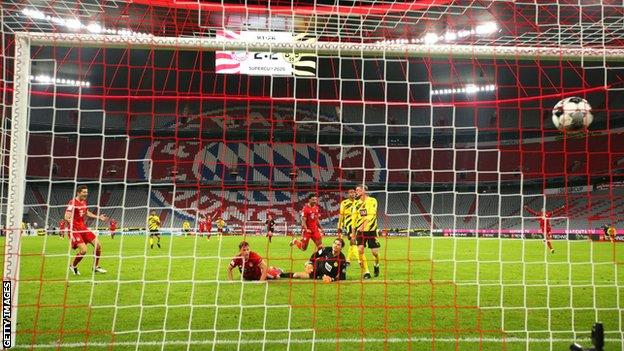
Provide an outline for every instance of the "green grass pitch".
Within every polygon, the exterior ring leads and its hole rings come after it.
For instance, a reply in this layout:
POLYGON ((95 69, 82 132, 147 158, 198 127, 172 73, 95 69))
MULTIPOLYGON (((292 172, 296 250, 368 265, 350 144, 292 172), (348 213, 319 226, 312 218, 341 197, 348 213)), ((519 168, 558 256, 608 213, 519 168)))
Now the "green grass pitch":
MULTIPOLYGON (((380 278, 362 282, 358 265, 350 266, 347 282, 325 284, 321 282, 280 280, 267 283, 226 282, 226 267, 236 251, 240 236, 207 239, 196 237, 163 237, 163 249, 148 249, 145 237, 134 236, 101 237, 104 255, 101 264, 109 273, 95 276, 89 272, 92 262, 92 247, 80 266, 82 276, 68 275, 67 265, 74 253, 68 249, 68 240, 55 237, 23 237, 21 251, 17 346, 99 350, 111 349, 172 350, 358 350, 364 349, 507 350, 566 350, 574 339, 589 346, 589 332, 594 322, 601 321, 605 326, 608 350, 624 350, 624 245, 581 241, 555 241, 556 254, 549 254, 540 240, 448 238, 391 238, 382 240, 380 278)), ((269 264, 287 270, 300 270, 313 250, 303 253, 289 247, 287 237, 276 237, 269 246, 265 237, 248 237, 252 250, 269 259, 269 264)), ((373 257, 367 252, 371 269, 373 257)))

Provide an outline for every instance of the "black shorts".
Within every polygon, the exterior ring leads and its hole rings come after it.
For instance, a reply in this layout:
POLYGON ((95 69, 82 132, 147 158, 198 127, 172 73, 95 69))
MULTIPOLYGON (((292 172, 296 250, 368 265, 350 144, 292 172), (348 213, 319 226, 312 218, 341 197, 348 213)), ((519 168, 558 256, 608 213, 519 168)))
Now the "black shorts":
POLYGON ((367 231, 363 232, 358 232, 356 235, 356 242, 358 246, 362 246, 362 245, 371 249, 377 248, 381 247, 380 243, 377 240, 377 232, 375 231, 367 231))
POLYGON ((150 237, 152 235, 158 235, 160 234, 159 230, 155 229, 157 230, 149 230, 150 237))

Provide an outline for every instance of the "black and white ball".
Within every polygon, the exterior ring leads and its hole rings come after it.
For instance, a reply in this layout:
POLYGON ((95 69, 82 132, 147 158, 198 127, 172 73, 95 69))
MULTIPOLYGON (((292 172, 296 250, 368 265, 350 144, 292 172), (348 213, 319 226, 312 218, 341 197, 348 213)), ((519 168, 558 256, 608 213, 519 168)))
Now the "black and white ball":
POLYGON ((574 131, 587 129, 593 120, 593 116, 591 112, 592 109, 589 103, 585 99, 578 97, 568 97, 558 102, 553 109, 552 118, 554 124, 557 129, 561 131, 574 131))

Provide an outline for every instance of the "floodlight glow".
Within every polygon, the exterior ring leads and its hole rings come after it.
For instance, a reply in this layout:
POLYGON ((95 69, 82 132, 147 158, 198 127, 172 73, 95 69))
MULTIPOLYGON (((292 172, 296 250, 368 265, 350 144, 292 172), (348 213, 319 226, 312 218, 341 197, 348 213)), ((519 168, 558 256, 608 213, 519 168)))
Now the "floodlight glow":
POLYGON ((33 83, 46 84, 53 84, 65 86, 89 87, 91 82, 86 81, 82 81, 63 78, 57 78, 55 79, 47 75, 41 74, 36 76, 32 75, 31 74, 30 79, 33 83))
POLYGON ((87 30, 92 33, 97 34, 101 33, 103 29, 99 24, 95 23, 91 23, 87 26, 87 30))
POLYGON ((471 95, 483 92, 492 92, 496 90, 496 85, 492 84, 488 85, 478 86, 474 84, 469 84, 462 87, 455 88, 435 89, 430 91, 430 96, 439 95, 449 95, 461 93, 467 94, 471 95))
POLYGON ((47 15, 40 11, 26 8, 22 10, 22 14, 32 19, 39 20, 46 20, 60 26, 66 27, 68 29, 73 31, 85 29, 91 33, 98 34, 102 33, 111 34, 116 34, 124 36, 150 36, 152 34, 135 32, 128 29, 121 29, 117 30, 113 29, 108 29, 99 24, 94 22, 87 25, 84 24, 77 19, 66 19, 59 17, 54 17, 47 15))
POLYGON ((439 38, 437 34, 433 33, 427 33, 424 37, 423 39, 424 43, 429 45, 437 43, 439 40, 439 38))

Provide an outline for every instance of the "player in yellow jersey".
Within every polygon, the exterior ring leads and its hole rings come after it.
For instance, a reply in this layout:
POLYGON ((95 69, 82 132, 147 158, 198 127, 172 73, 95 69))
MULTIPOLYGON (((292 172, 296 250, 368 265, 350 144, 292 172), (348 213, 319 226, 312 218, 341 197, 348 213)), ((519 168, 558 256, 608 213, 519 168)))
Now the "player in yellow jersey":
POLYGON ((378 223, 377 220, 377 200, 367 195, 368 186, 362 184, 356 187, 356 199, 354 213, 354 218, 356 237, 356 242, 358 246, 360 259, 363 260, 364 256, 364 249, 367 245, 375 258, 374 271, 374 276, 379 277, 379 260, 378 249, 381 246, 377 240, 378 223))
POLYGON ((226 226, 226 222, 219 216, 216 221, 217 229, 219 235, 223 235, 226 226))
POLYGON ((150 248, 153 249, 154 243, 154 237, 158 238, 157 239, 157 244, 158 248, 161 248, 160 242, 161 240, 161 236, 159 231, 161 223, 160 217, 157 215, 155 210, 151 210, 148 218, 147 219, 148 229, 150 234, 149 238, 150 248))
POLYGON ((189 221, 188 220, 184 220, 182 225, 182 229, 184 233, 184 236, 187 236, 191 234, 191 225, 189 221))
POLYGON ((353 259, 357 260, 361 268, 364 272, 363 279, 370 279, 370 272, 368 268, 367 260, 365 254, 361 260, 360 257, 358 247, 356 242, 356 238, 353 226, 353 215, 354 215, 356 199, 355 198, 356 194, 355 189, 349 189, 347 198, 343 200, 340 204, 339 216, 337 229, 339 237, 341 237, 344 229, 345 234, 349 236, 350 242, 350 247, 346 259, 348 263, 353 259))
POLYGON ((612 225, 604 225, 602 228, 604 232, 605 235, 604 236, 605 240, 609 240, 612 242, 610 243, 615 243, 617 232, 616 228, 612 225))

